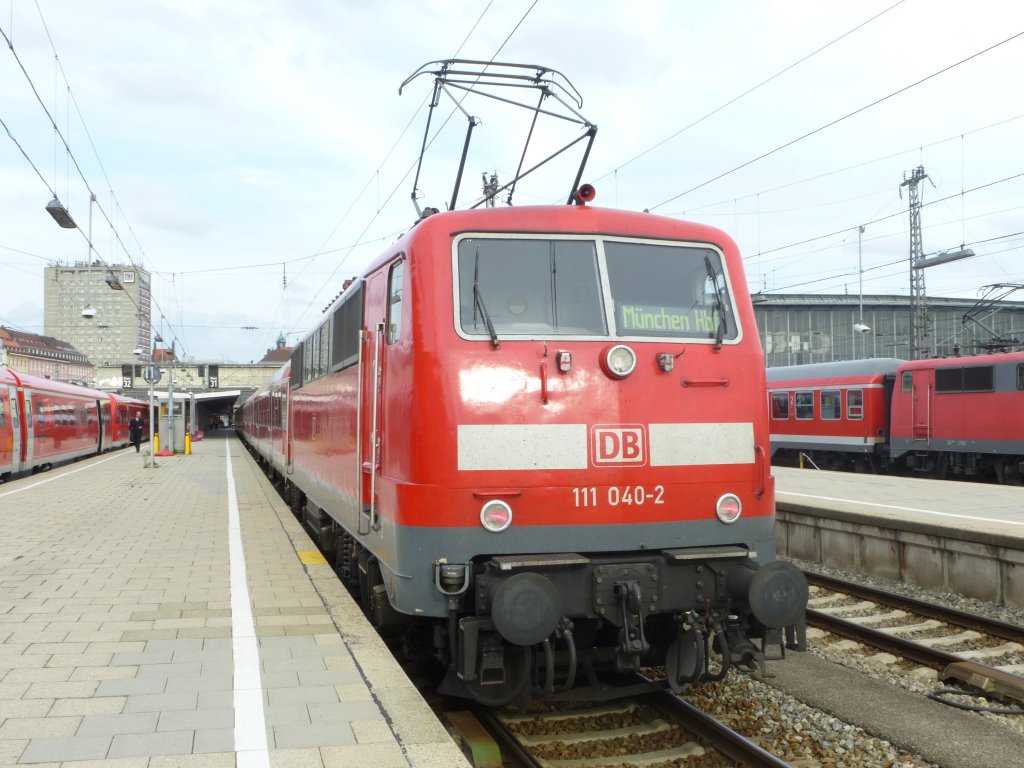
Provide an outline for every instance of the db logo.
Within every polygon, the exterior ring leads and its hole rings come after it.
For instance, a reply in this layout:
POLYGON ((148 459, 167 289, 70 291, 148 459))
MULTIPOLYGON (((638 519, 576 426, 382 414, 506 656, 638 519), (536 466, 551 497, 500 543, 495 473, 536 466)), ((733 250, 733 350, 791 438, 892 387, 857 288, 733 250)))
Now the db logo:
POLYGON ((591 459, 594 466, 623 465, 645 465, 647 460, 646 433, 643 425, 594 425, 591 430, 591 459))

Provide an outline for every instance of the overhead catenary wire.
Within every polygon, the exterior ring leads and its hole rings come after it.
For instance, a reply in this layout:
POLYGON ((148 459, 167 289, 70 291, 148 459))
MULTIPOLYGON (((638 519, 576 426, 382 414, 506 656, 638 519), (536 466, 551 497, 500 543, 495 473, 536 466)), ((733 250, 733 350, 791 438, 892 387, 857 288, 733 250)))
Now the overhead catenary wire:
POLYGON ((701 123, 763 87, 854 33, 901 5, 906 0, 900 0, 893 4, 794 62, 695 120, 666 138, 649 147, 626 161, 620 164, 614 169, 596 178, 595 181, 599 181, 608 176, 619 171, 701 123))
POLYGON ((779 152, 867 110, 885 102, 917 86, 929 81, 962 65, 996 49, 1024 35, 1024 31, 1021 31, 920 79, 818 127, 713 177, 646 209, 653 211, 708 185, 779 152))
MULTIPOLYGON (((99 210, 129 262, 135 269, 140 269, 132 257, 109 215, 93 190, 65 135, 61 130, 56 120, 40 95, 36 85, 17 52, 12 39, 1 26, 0 33, 7 44, 8 49, 21 71, 38 103, 64 148, 68 160, 74 167, 91 200, 90 205, 95 205, 99 210)), ((64 71, 41 10, 36 3, 44 29, 65 84, 70 99, 74 101, 72 89, 64 71)), ((17 141, 4 123, 5 130, 19 148, 26 159, 54 197, 59 197, 54 189, 41 174, 36 165, 17 141)), ((105 260, 95 248, 95 242, 79 229, 79 234, 90 243, 89 261, 95 256, 107 270, 112 266, 105 260)), ((164 314, 155 296, 151 294, 150 299, 152 306, 164 314)), ((76 110, 88 136, 88 130, 75 100, 76 110)), ((142 310, 130 295, 126 294, 137 310, 142 310)), ((89 136, 90 143, 95 151, 95 146, 89 136)), ((180 349, 186 349, 183 342, 180 349)), ((102 174, 107 179, 105 169, 102 174)), ((97 160, 102 164, 97 153, 97 160)))

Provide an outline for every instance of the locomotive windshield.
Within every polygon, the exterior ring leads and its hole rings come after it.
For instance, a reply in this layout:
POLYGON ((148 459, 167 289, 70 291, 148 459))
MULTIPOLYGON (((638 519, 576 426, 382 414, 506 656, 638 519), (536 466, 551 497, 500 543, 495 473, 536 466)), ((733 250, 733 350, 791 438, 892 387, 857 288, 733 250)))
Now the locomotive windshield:
POLYGON ((469 334, 488 334, 492 328, 496 336, 521 334, 540 335, 608 335, 598 274, 595 242, 582 240, 492 239, 468 238, 459 242, 458 257, 459 269, 460 321, 462 330, 469 334))
POLYGON ((497 340, 506 336, 608 336, 611 323, 616 337, 639 337, 722 340, 737 338, 738 330, 719 252, 709 248, 619 240, 468 237, 458 242, 459 325, 464 334, 497 340))
POLYGON ((611 296, 614 304, 617 336, 640 336, 715 339, 734 339, 738 333, 719 254, 711 249, 671 245, 608 241, 605 250, 611 296))

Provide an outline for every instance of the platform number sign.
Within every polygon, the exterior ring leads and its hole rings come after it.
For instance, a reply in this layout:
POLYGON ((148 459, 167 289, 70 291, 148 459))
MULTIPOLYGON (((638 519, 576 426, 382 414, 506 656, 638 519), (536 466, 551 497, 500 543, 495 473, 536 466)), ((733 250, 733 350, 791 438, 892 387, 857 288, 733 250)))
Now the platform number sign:
POLYGON ((208 385, 209 389, 217 389, 219 385, 219 365, 210 365, 208 369, 208 385))

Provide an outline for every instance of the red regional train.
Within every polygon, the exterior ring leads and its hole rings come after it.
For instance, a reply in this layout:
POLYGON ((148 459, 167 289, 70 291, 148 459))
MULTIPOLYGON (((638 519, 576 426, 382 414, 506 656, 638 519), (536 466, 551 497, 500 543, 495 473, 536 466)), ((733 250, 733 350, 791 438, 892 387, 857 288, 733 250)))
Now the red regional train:
POLYGON ((922 360, 874 359, 768 368, 772 461, 781 464, 796 464, 803 456, 821 468, 918 473, 931 476, 980 479, 1020 485, 1024 474, 1024 352, 922 360))
POLYGON ((148 424, 148 405, 143 401, 17 372, 0 365, 0 481, 47 469, 57 465, 128 445, 128 421, 138 413, 148 424))
POLYGON ((588 206, 594 189, 584 184, 572 205, 448 211, 424 217, 357 279, 352 280, 278 373, 239 407, 235 425, 324 549, 333 551, 337 570, 378 626, 401 633, 407 648, 434 656, 447 666, 439 691, 493 705, 539 697, 593 696, 642 666, 665 665, 672 689, 725 675, 730 665, 753 667, 789 648, 803 649, 807 584, 798 568, 774 558, 774 480, 770 473, 763 358, 738 249, 718 229, 667 218, 588 206))

